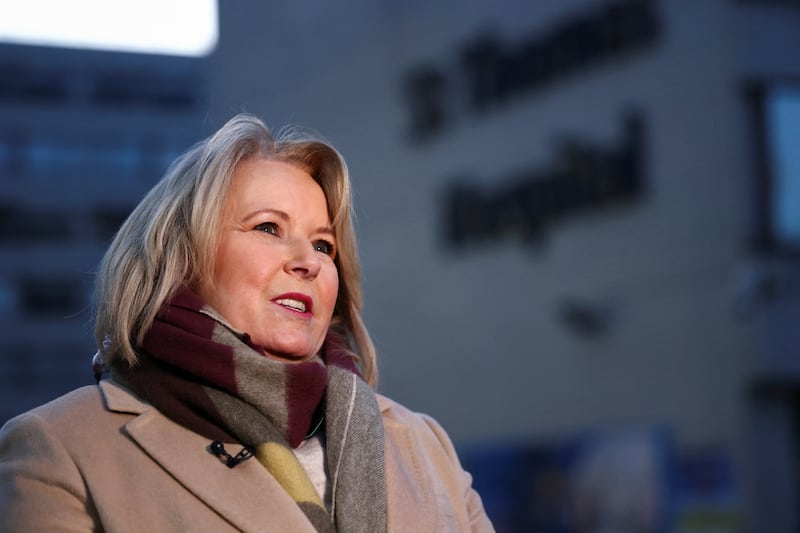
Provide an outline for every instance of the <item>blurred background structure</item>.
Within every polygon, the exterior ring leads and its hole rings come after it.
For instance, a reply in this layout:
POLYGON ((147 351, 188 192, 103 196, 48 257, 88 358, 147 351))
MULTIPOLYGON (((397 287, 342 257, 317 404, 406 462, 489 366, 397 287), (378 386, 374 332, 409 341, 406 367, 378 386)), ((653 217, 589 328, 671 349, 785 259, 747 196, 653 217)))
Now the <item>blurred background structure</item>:
POLYGON ((379 351, 380 392, 436 417, 452 435, 499 531, 574 532, 800 532, 800 2, 793 0, 685 0, 411 1, 355 0, 345 5, 308 0, 280 3, 228 0, 218 4, 219 41, 211 53, 196 57, 0 44, 0 312, 0 421, 92 380, 89 361, 94 352, 89 311, 92 274, 114 231, 175 156, 241 110, 257 114, 275 128, 294 123, 316 129, 342 150, 354 181, 368 324, 379 351))

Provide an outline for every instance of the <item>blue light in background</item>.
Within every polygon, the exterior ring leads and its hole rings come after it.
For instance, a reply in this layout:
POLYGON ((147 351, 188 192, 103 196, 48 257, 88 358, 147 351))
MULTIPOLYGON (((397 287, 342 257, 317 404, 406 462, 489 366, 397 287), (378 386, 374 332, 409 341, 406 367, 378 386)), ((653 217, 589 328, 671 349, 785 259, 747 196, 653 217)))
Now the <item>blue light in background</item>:
POLYGON ((777 240, 782 244, 793 248, 800 247, 800 145, 800 88, 776 88, 767 104, 767 113, 770 156, 773 170, 772 198, 773 214, 772 224, 777 240))

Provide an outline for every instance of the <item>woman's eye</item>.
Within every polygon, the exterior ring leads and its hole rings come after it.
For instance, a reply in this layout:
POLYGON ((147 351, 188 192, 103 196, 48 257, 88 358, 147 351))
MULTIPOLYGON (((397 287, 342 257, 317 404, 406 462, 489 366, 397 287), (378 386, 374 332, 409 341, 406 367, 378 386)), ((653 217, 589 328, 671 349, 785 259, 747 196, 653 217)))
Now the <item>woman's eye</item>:
POLYGON ((266 222, 258 225, 253 229, 260 231, 271 234, 278 235, 278 225, 272 222, 266 222))
POLYGON ((319 240, 314 243, 314 249, 319 252, 321 252, 332 257, 333 257, 335 252, 335 248, 333 244, 327 241, 323 240, 319 240))

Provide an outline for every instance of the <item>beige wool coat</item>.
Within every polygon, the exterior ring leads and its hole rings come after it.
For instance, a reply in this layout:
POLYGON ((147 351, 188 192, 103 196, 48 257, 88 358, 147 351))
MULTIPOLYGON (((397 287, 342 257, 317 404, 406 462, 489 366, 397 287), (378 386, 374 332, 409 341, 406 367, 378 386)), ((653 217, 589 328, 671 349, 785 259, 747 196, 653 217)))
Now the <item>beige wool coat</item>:
MULTIPOLYGON (((257 461, 245 461, 231 470, 208 451, 209 440, 182 427, 110 380, 84 387, 9 421, 0 432, 0 532, 26 531, 193 532, 253 531, 276 532, 314 532, 313 527, 293 500, 257 461)), ((471 477, 461 467, 448 437, 437 423, 378 395, 385 431, 385 470, 387 489, 388 526, 389 532, 493 531, 477 493, 471 488, 471 477)), ((235 444, 228 451, 239 451, 235 444)))

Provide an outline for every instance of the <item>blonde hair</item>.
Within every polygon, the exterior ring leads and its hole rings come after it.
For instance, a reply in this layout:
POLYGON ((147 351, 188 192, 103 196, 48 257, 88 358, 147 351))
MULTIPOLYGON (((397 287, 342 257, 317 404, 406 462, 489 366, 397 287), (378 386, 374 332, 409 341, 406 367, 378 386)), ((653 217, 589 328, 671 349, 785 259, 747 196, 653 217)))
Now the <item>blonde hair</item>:
POLYGON ((362 297, 360 282, 360 266, 353 223, 350 183, 346 164, 337 150, 321 139, 292 129, 274 136, 264 123, 253 115, 241 114, 234 117, 213 135, 195 145, 173 163, 164 176, 142 200, 119 229, 100 265, 95 288, 95 337, 108 363, 122 360, 132 365, 137 361, 136 348, 141 345, 159 309, 183 283, 193 287, 208 287, 212 281, 221 218, 226 195, 236 166, 245 159, 259 157, 291 164, 306 171, 321 187, 325 195, 337 245, 336 265, 339 275, 339 290, 331 326, 349 341, 366 381, 374 386, 377 381, 375 349, 361 317, 362 297))

